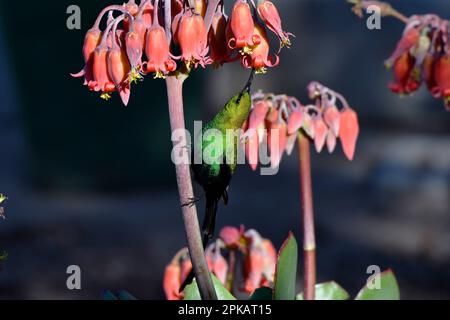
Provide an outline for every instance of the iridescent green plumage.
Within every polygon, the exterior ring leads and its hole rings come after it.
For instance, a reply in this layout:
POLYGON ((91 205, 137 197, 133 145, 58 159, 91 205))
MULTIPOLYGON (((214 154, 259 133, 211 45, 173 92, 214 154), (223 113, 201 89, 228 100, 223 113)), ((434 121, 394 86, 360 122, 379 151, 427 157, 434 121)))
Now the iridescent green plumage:
MULTIPOLYGON (((238 153, 239 133, 244 123, 247 119, 251 108, 251 103, 250 88, 253 77, 253 71, 243 91, 233 96, 216 116, 202 128, 202 137, 196 137, 197 141, 203 141, 199 150, 194 151, 196 157, 193 159, 192 170, 194 174, 194 179, 203 189, 205 193, 206 203, 206 207, 203 228, 203 246, 206 248, 208 242, 212 237, 214 233, 217 209, 220 199, 224 199, 226 205, 228 201, 227 189, 237 166, 238 153), (195 163, 197 159, 201 159, 200 163, 195 163)), ((180 291, 183 291, 186 285, 193 281, 194 274, 191 272, 181 287, 180 291)))

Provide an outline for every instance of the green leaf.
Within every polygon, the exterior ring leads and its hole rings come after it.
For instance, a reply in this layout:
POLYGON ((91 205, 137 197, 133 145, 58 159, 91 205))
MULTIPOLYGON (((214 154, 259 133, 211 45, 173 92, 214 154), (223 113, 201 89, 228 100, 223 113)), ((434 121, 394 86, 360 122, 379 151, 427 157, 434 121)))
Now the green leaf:
MULTIPOLYGON (((211 275, 216 292, 219 300, 236 300, 236 298, 228 292, 228 291, 217 278, 213 275, 211 275)), ((185 291, 184 292, 185 296, 184 300, 192 301, 193 300, 201 300, 200 294, 195 279, 192 284, 186 287, 185 291)))
POLYGON ((273 296, 273 291, 271 288, 267 287, 263 287, 256 289, 250 298, 250 301, 268 301, 272 300, 273 296))
POLYGON ((371 287, 376 287, 377 284, 379 284, 379 288, 369 288, 367 283, 361 290, 357 295, 356 300, 400 300, 400 293, 397 281, 394 274, 391 270, 386 271, 380 274, 372 276, 369 282, 371 287), (377 276, 379 277, 377 281, 377 276))
POLYGON ((0 204, 4 202, 6 199, 7 201, 7 197, 2 194, 0 194, 0 204))
POLYGON ((275 283, 274 292, 273 296, 274 300, 295 300, 296 294, 296 278, 297 272, 298 250, 297 242, 295 238, 291 232, 280 250, 277 263, 275 275, 275 283))
MULTIPOLYGON (((324 283, 320 284, 315 285, 315 300, 345 300, 349 299, 349 294, 339 285, 336 282, 332 281, 324 283)), ((297 296, 297 300, 303 300, 303 293, 302 293, 297 296)))

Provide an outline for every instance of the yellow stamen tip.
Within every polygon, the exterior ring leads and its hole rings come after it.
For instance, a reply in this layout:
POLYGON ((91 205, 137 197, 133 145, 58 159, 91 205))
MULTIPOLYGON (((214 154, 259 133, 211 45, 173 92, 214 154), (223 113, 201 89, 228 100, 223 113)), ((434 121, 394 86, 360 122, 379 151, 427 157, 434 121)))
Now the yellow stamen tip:
POLYGON ((111 95, 108 93, 104 93, 102 94, 101 94, 100 98, 106 101, 109 101, 107 100, 111 99, 111 95))
POLYGON ((256 69, 255 74, 266 74, 267 72, 267 68, 263 67, 256 69))

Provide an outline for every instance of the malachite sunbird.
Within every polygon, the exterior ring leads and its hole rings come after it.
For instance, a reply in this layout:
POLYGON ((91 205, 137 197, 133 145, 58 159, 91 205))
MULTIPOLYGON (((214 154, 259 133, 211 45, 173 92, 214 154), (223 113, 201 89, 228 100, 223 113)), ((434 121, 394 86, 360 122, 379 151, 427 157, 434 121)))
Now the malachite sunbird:
MULTIPOLYGON (((233 96, 210 122, 203 126, 201 140, 202 138, 201 148, 195 150, 193 154, 201 152, 202 154, 200 163, 196 163, 194 157, 191 165, 194 176, 194 180, 203 188, 206 200, 206 206, 203 227, 203 245, 205 249, 214 232, 217 212, 219 202, 222 198, 227 205, 228 200, 228 195, 227 190, 237 166, 239 137, 229 133, 236 132, 242 128, 249 115, 252 103, 250 91, 254 73, 253 69, 251 74, 243 90, 233 96), (213 136, 207 132, 219 134, 223 143, 217 143, 213 136)), ((194 279, 194 274, 192 270, 181 287, 180 292, 194 279)))

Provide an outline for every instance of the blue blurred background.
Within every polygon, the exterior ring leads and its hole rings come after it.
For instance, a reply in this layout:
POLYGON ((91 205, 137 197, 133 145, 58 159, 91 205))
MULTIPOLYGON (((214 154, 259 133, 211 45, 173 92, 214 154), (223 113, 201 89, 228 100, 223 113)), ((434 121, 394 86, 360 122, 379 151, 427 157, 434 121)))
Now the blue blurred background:
MULTIPOLYGON (((48 299, 77 299, 98 298, 102 289, 127 289, 139 298, 163 299, 161 281, 165 266, 177 250, 186 245, 170 154, 171 146, 164 82, 149 79, 133 88, 130 106, 125 109, 116 98, 106 104, 67 74, 82 68, 81 48, 84 34, 91 26, 97 14, 109 1, 64 1, 0 2, 0 192, 8 195, 7 221, 0 221, 0 250, 7 249, 9 256, 0 273, 0 298, 48 299), (66 287, 66 267, 74 263, 82 268, 82 291, 68 291, 66 287), (82 8, 82 30, 71 31, 66 28, 66 8, 73 3, 82 8)), ((278 1, 285 28, 296 35, 292 49, 281 52, 281 65, 255 81, 255 88, 294 95, 307 102, 306 87, 310 80, 317 80, 344 94, 360 116, 362 132, 354 162, 348 163, 340 150, 334 154, 313 155, 313 173, 317 222, 319 281, 335 280, 355 295, 366 279, 366 268, 371 265, 393 269, 398 277, 403 299, 450 299, 450 113, 445 112, 441 101, 434 99, 423 89, 410 97, 399 98, 386 88, 391 75, 383 69, 383 60, 389 56, 401 34, 404 25, 391 18, 383 19, 381 30, 369 31, 364 22, 353 15, 344 0, 278 1)), ((300 240, 298 174, 295 156, 284 159, 279 175, 271 177, 260 176, 241 166, 230 190, 230 205, 220 209, 218 226, 245 224, 249 228, 255 228, 279 246, 291 229, 300 240)), ((194 119, 208 119, 244 82, 248 73, 235 63, 217 70, 195 71, 185 86, 187 122, 190 128, 194 119)), ((391 3, 406 15, 435 12, 448 19, 450 11, 448 0, 396 0, 391 3)))

